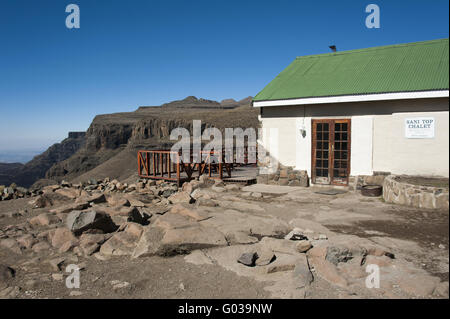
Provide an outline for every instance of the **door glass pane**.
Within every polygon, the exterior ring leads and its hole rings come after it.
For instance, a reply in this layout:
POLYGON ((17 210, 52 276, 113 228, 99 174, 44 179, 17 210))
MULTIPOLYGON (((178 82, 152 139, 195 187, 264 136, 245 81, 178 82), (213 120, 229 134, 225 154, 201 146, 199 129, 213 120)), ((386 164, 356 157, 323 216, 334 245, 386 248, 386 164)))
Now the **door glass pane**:
POLYGON ((343 183, 347 177, 348 157, 348 153, 347 149, 348 145, 348 140, 349 136, 348 133, 349 123, 334 123, 334 144, 333 161, 332 165, 333 169, 333 179, 338 183, 343 183))
POLYGON ((321 177, 322 177, 322 169, 318 168, 316 168, 316 176, 321 177))
POLYGON ((329 156, 330 138, 334 137, 330 135, 330 123, 320 122, 322 123, 314 123, 316 129, 315 136, 315 155, 314 172, 317 179, 316 182, 321 183, 329 183, 330 167, 329 156))
POLYGON ((341 126, 341 131, 348 131, 348 123, 342 123, 341 126))

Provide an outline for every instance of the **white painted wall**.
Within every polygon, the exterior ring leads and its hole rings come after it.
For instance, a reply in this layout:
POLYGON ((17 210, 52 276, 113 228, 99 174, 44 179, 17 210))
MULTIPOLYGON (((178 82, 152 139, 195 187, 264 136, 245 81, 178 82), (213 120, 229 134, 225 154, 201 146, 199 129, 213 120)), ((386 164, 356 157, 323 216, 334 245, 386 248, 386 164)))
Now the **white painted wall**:
POLYGON ((394 174, 441 176, 449 177, 449 111, 443 112, 415 112, 395 113, 391 115, 380 115, 375 117, 374 122, 374 149, 373 154, 375 171, 388 171, 394 174), (412 117, 433 117, 435 120, 435 134, 434 138, 428 139, 409 139, 405 137, 404 120, 412 117))
POLYGON ((296 155, 296 160, 294 164, 296 169, 301 170, 308 170, 308 176, 311 176, 311 155, 312 143, 311 139, 312 125, 311 117, 296 117, 296 135, 295 133, 296 140, 296 145, 295 149, 296 155), (300 129, 303 128, 306 130, 306 135, 304 138, 300 133, 300 129))
MULTIPOLYGON (((449 111, 448 98, 344 103, 313 105, 264 107, 261 117, 262 128, 278 128, 279 132, 278 141, 278 159, 281 164, 308 171, 311 177, 311 120, 323 118, 350 118, 352 122, 351 147, 351 175, 370 175, 375 171, 383 171, 395 174, 449 176, 449 111), (405 139, 404 134, 404 118, 422 116, 434 117, 436 121, 434 139, 405 139), (300 128, 304 125, 307 132, 304 138, 300 135, 300 128)), ((271 145, 267 145, 269 152, 271 145)))
POLYGON ((367 116, 352 116, 351 119, 351 167, 350 175, 354 176, 359 175, 373 175, 373 169, 372 155, 373 145, 373 120, 374 116, 369 115, 367 116))

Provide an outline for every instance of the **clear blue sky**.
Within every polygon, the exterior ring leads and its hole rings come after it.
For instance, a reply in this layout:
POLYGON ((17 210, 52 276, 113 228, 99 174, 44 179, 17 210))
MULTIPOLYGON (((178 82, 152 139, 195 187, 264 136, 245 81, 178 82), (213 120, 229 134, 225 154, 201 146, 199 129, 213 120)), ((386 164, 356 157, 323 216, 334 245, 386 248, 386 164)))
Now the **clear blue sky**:
POLYGON ((448 37, 449 17, 449 0, 418 1, 412 0, 271 1, 197 0, 170 1, 118 0, 0 0, 0 150, 42 148, 65 138, 68 131, 86 130, 96 114, 135 110, 140 105, 156 105, 190 95, 217 100, 228 98, 240 99, 257 93, 297 56, 329 52, 328 45, 335 44, 339 50, 343 50, 448 37), (65 25, 65 6, 71 3, 79 4, 81 12, 81 29, 68 30, 65 25), (381 29, 367 29, 365 25, 365 6, 374 2, 381 8, 381 29))

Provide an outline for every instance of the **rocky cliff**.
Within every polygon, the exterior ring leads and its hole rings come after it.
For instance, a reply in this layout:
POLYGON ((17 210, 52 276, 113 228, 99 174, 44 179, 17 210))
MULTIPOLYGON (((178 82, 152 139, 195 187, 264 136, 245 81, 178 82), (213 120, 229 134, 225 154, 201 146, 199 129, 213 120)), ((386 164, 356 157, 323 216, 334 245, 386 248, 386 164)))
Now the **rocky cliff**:
POLYGON ((214 126, 222 130, 227 127, 255 128, 259 127, 258 116, 258 110, 250 107, 251 97, 239 101, 227 100, 220 102, 190 97, 183 100, 171 102, 158 107, 139 107, 136 111, 101 115, 96 116, 86 133, 84 145, 71 156, 57 163, 46 171, 45 178, 59 181, 63 179, 73 180, 86 179, 91 177, 100 178, 108 176, 114 178, 125 178, 137 171, 136 162, 136 153, 138 149, 168 148, 174 143, 170 139, 170 133, 174 128, 183 127, 192 132, 193 120, 202 120, 202 128, 214 126))

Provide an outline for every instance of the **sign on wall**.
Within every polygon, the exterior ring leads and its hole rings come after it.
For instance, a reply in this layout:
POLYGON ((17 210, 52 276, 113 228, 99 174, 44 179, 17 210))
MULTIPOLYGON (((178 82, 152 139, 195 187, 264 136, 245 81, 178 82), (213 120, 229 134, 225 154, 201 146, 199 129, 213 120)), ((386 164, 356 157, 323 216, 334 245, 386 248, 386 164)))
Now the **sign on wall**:
POLYGON ((435 121, 433 117, 417 117, 413 118, 405 118, 405 138, 418 139, 434 138, 435 125, 435 121))

